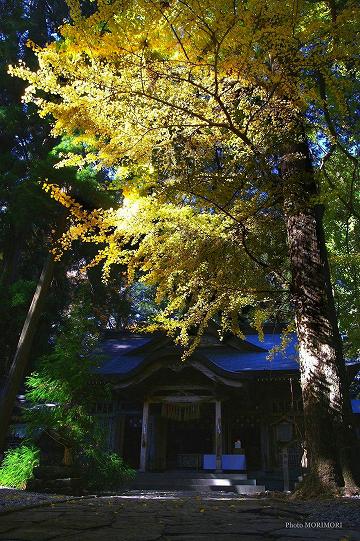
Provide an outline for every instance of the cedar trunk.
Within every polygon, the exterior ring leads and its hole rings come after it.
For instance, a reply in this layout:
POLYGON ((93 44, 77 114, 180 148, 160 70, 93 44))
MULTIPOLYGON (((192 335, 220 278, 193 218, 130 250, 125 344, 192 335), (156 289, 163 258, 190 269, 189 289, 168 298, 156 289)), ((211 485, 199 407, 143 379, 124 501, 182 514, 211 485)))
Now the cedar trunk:
MULTIPOLYGON (((12 412, 15 405, 16 396, 19 391, 27 367, 32 344, 38 325, 44 303, 54 275, 55 261, 51 252, 47 257, 41 274, 20 335, 12 364, 0 394, 0 453, 4 448, 11 420, 12 412)), ((55 240, 61 237, 65 229, 67 213, 62 211, 58 219, 58 228, 55 236, 55 240)))
POLYGON ((20 335, 15 355, 12 364, 1 393, 0 402, 0 450, 4 449, 6 439, 17 394, 21 385, 28 362, 29 355, 34 337, 42 310, 43 304, 52 280, 54 268, 54 259, 50 253, 45 263, 40 277, 20 335))
POLYGON ((292 277, 292 300, 294 305, 299 348, 301 383, 304 411, 306 447, 310 461, 310 471, 298 493, 307 496, 339 492, 340 487, 344 487, 347 493, 354 493, 357 489, 354 477, 354 467, 351 460, 352 442, 352 435, 350 405, 341 340, 338 329, 323 230, 323 211, 321 206, 316 204, 317 188, 312 168, 307 144, 300 140, 287 146, 283 155, 282 164, 285 215, 292 277))

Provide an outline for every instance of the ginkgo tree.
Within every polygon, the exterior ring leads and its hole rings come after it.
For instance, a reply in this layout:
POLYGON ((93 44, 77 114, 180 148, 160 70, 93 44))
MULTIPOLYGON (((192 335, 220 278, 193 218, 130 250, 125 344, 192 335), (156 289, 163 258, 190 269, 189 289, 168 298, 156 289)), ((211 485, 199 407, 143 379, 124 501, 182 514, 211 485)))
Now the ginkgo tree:
POLYGON ((72 21, 60 29, 61 37, 43 49, 31 44, 39 60, 39 69, 35 73, 22 64, 12 71, 30 82, 24 99, 37 102, 41 116, 52 115, 54 134, 70 133, 83 143, 86 150, 82 156, 63 155, 63 163, 115 168, 118 185, 132 196, 119 211, 86 214, 73 202, 56 193, 73 212, 75 222, 67 240, 77 237, 106 244, 96 260, 105 260, 105 267, 120 260, 133 268, 138 265, 169 299, 168 326, 174 326, 173 310, 186 311, 185 320, 198 327, 206 325, 207 320, 216 310, 224 312, 224 326, 244 304, 257 304, 262 291, 282 287, 287 263, 273 248, 286 234, 292 305, 294 309, 298 338, 307 445, 311 460, 311 473, 305 481, 319 491, 336 492, 341 485, 349 493, 357 490, 351 458, 350 413, 344 362, 333 297, 322 222, 324 207, 314 169, 322 155, 335 145, 345 159, 355 165, 358 130, 352 116, 358 115, 354 96, 360 70, 356 47, 360 16, 358 3, 350 0, 300 0, 279 2, 275 0, 158 0, 98 1, 92 15, 83 15, 80 1, 68 0, 72 21), (134 192, 143 196, 133 202, 134 192), (232 296, 227 290, 235 282, 232 296))

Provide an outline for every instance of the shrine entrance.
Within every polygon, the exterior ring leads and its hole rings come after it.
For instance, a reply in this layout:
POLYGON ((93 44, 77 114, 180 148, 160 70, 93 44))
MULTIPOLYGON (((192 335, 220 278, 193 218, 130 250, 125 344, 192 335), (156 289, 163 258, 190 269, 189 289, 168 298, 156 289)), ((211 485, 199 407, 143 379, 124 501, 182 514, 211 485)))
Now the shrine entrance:
POLYGON ((212 386, 207 385, 195 385, 186 383, 180 385, 156 386, 143 402, 139 471, 161 471, 180 468, 203 469, 204 456, 212 456, 215 462, 209 469, 221 470, 222 440, 222 429, 221 410, 222 396, 215 395, 212 386))
POLYGON ((205 401, 199 402, 182 401, 180 402, 163 402, 151 403, 144 407, 145 414, 143 418, 140 460, 143 466, 141 470, 159 471, 179 469, 201 469, 203 465, 203 456, 214 453, 216 446, 215 442, 216 438, 215 429, 216 408, 214 402, 205 401))
POLYGON ((214 404, 203 404, 200 409, 201 413, 200 417, 196 419, 187 419, 181 420, 171 419, 167 419, 167 434, 166 465, 167 469, 201 469, 202 465, 202 455, 213 453, 214 445, 214 404))

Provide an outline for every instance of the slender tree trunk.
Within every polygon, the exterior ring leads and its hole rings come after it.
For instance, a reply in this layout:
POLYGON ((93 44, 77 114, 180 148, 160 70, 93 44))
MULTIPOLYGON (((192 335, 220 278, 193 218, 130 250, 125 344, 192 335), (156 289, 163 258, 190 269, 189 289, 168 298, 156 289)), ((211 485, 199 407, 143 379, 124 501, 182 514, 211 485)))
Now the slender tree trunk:
MULTIPOLYGON (((12 238, 9 238, 4 247, 0 285, 1 290, 9 292, 11 285, 18 280, 21 260, 24 246, 24 239, 19 234, 15 234, 12 238)), ((11 317, 12 315, 5 303, 1 308, 0 317, 1 321, 0 326, 0 333, 1 337, 0 346, 0 382, 3 381, 10 368, 12 359, 12 352, 16 345, 16 335, 13 331, 13 325, 8 325, 12 323, 11 317)))
POLYGON ((346 381, 345 367, 332 290, 322 223, 323 212, 321 206, 316 204, 317 189, 306 142, 301 137, 288 145, 283 155, 282 166, 286 222, 292 277, 292 297, 294 304, 299 347, 301 383, 304 408, 306 447, 310 458, 310 474, 306 477, 302 488, 303 494, 308 496, 327 493, 336 494, 343 485, 348 492, 354 492, 356 488, 349 452, 343 453, 342 445, 348 446, 351 440, 350 415, 350 406, 346 381))
MULTIPOLYGON (((47 257, 28 311, 18 342, 14 358, 0 394, 0 451, 4 449, 12 414, 16 399, 17 394, 21 385, 28 362, 31 348, 34 336, 37 329, 43 306, 45 300, 53 278, 55 263, 53 255, 50 253, 47 257)), ((65 229, 67 213, 62 211, 58 219, 58 225, 55 237, 56 240, 62 235, 65 229)))
POLYGON ((6 379, 1 393, 0 404, 0 449, 4 449, 6 439, 17 394, 23 379, 28 360, 29 355, 39 319, 42 311, 43 303, 49 289, 52 280, 54 268, 54 261, 53 256, 49 254, 45 263, 40 277, 25 321, 20 335, 15 355, 9 372, 6 379))
POLYGON ((4 258, 2 271, 1 282, 2 287, 7 288, 13 283, 17 280, 20 266, 20 262, 22 253, 23 245, 23 239, 16 235, 14 239, 14 236, 7 244, 4 251, 4 258))

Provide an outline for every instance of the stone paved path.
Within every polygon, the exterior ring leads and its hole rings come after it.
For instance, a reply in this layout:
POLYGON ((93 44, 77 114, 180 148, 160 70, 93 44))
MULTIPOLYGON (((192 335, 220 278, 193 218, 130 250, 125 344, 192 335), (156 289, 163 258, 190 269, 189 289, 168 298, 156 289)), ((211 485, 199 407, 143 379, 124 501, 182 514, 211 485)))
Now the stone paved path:
POLYGON ((5 487, 0 487, 0 513, 23 508, 36 506, 53 502, 61 502, 74 498, 70 496, 57 495, 40 493, 28 492, 24 490, 5 487))
POLYGON ((15 511, 0 516, 0 541, 164 541, 298 541, 302 540, 331 541, 360 541, 360 528, 359 524, 360 510, 360 501, 346 502, 338 504, 328 503, 301 504, 265 498, 253 499, 210 499, 192 496, 167 498, 127 497, 116 496, 74 500, 66 502, 53 503, 49 506, 15 511), (344 506, 343 517, 354 517, 354 523, 357 527, 345 522, 342 527, 334 527, 334 522, 339 520, 338 515, 332 520, 332 509, 337 509, 340 517, 344 506))

